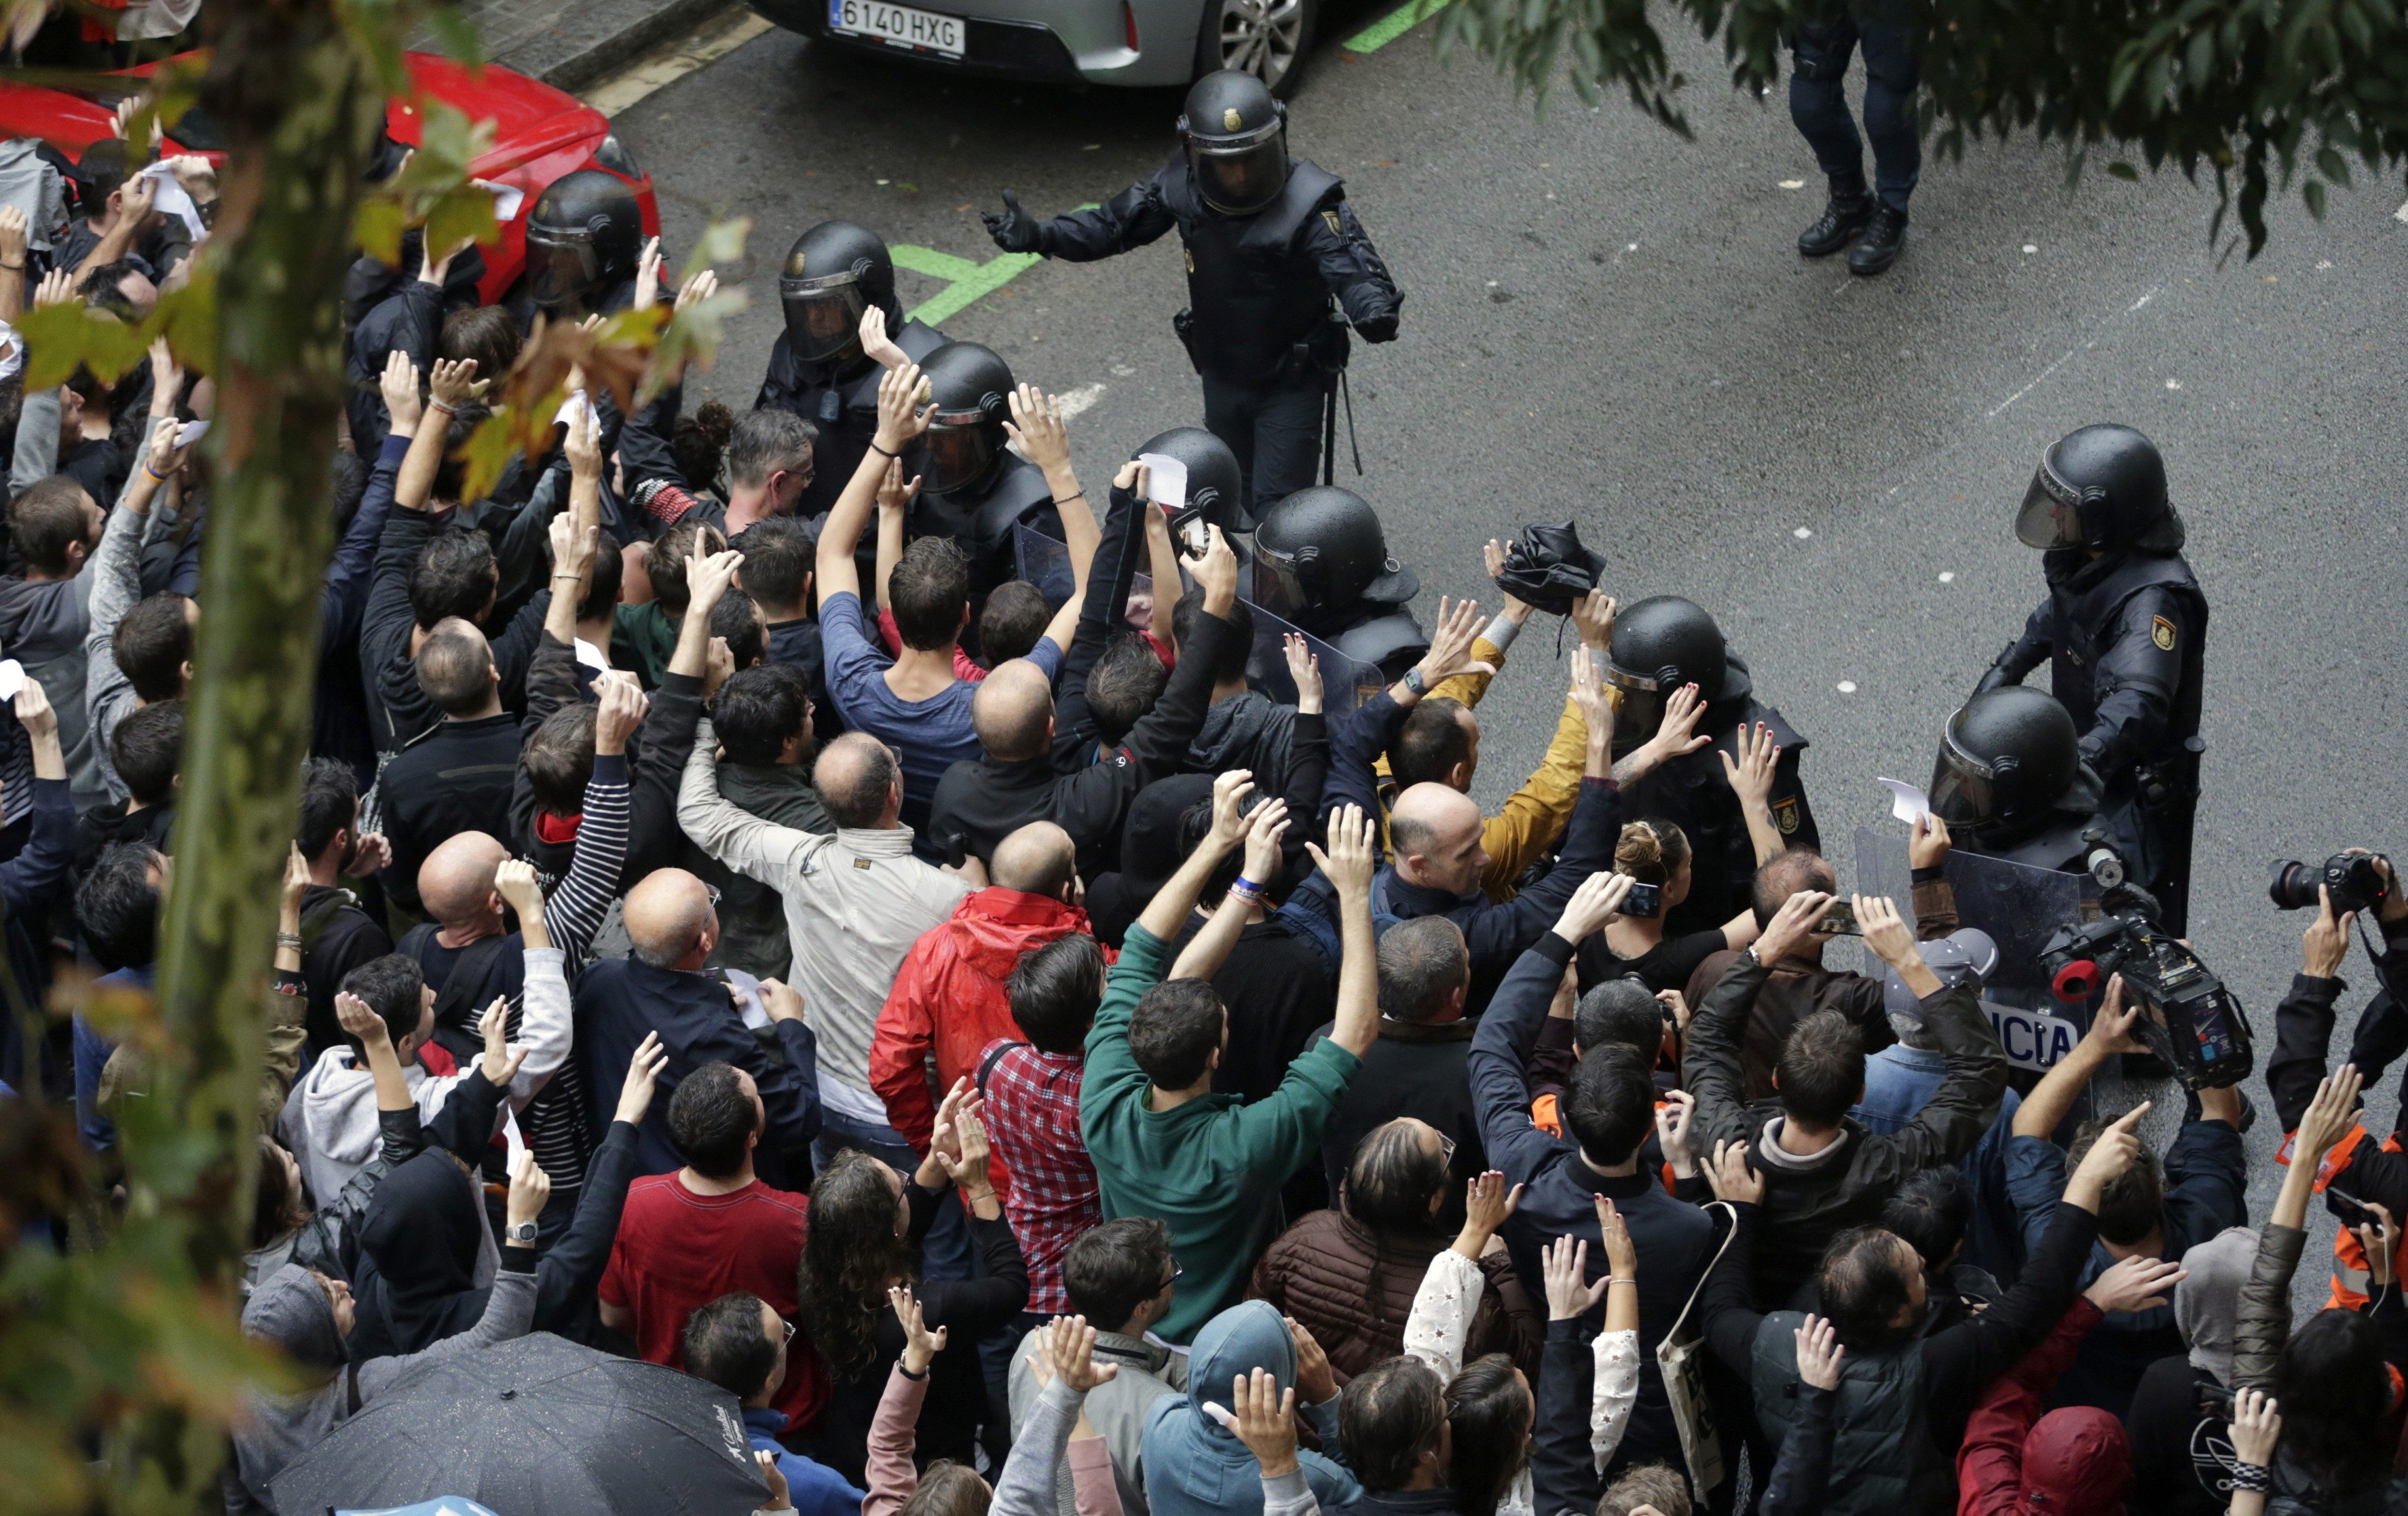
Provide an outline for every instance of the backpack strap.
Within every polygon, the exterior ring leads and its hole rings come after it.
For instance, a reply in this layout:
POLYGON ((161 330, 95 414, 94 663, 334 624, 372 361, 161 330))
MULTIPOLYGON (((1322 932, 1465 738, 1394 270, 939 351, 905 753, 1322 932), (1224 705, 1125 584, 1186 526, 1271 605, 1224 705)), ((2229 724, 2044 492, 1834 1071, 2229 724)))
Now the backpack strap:
POLYGON ((1706 1283, 1727 1251, 1735 1237, 1737 1218, 1736 1209, 1727 1202, 1717 1200, 1700 1208, 1710 1212, 1719 1210, 1728 1219, 1723 1238, 1707 1268, 1702 1272, 1681 1313, 1665 1335, 1665 1340, 1677 1340, 1706 1283))
POLYGON ((1032 1046, 1029 1042, 1015 1040, 1002 1043, 989 1051, 981 1061, 974 1078, 974 1086, 982 1097, 986 1094, 989 1077, 1001 1057, 1013 1050, 1032 1046))

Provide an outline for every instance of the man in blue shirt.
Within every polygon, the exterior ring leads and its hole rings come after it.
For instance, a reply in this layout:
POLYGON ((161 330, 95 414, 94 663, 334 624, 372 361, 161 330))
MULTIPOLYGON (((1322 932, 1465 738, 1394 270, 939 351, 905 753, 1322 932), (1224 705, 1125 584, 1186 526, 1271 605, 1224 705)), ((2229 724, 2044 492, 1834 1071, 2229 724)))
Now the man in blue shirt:
POLYGON ((774 1455, 796 1516, 858 1516, 865 1495, 824 1465, 787 1451, 776 1438, 787 1417, 770 1404, 786 1374, 788 1344, 792 1331, 771 1307, 752 1294, 734 1291, 695 1310, 683 1332, 682 1353, 685 1371, 738 1397, 752 1450, 774 1455))

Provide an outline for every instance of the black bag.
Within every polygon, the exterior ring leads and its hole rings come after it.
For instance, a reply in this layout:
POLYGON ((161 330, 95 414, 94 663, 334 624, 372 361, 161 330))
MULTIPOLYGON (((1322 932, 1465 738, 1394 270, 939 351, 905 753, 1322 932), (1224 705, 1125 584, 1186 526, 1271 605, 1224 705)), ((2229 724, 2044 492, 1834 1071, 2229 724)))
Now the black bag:
POLYGON ((1496 582, 1500 591, 1542 610, 1560 615, 1569 615, 1573 601, 1593 590, 1606 565, 1603 557, 1582 545, 1575 526, 1569 521, 1558 524, 1534 523, 1526 526, 1507 551, 1496 582))

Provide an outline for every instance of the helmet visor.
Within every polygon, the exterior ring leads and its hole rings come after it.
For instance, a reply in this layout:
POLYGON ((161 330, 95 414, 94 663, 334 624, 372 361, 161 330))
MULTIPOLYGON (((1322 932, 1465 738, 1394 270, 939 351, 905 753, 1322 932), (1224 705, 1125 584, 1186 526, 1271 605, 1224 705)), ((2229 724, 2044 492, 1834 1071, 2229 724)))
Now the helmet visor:
POLYGON ((1951 716, 1937 762, 1928 798, 1932 810, 1950 826, 1969 826, 1993 819, 1995 812, 1994 767, 1964 750, 1958 735, 1963 714, 1961 710, 1951 716))
POLYGON ((1293 624, 1311 608, 1311 597, 1303 582, 1296 558, 1263 547, 1258 538, 1255 545, 1252 588, 1254 606, 1293 624))
POLYGON ((2086 540, 2081 519, 2079 493, 2057 478, 2045 457, 2034 476, 2015 519, 2015 536, 2028 548, 2048 551, 2082 546, 2086 540))
POLYGON ((866 293, 855 278, 849 272, 817 279, 780 279, 780 293, 788 341, 795 359, 811 364, 836 356, 859 343, 859 326, 867 307, 866 293))
POLYGON ((1288 160, 1283 127, 1276 122, 1244 137, 1189 138, 1188 154, 1202 197, 1211 208, 1227 215, 1253 215, 1273 203, 1284 189, 1288 173, 1288 160))
POLYGON ((594 287, 602 278, 602 259, 594 250, 594 238, 585 232, 561 232, 551 227, 528 225, 526 238, 527 293, 535 297, 535 303, 549 309, 564 305, 594 287))
POLYGON ((978 481, 988 470, 996 458, 996 443, 984 411, 938 412, 921 440, 920 472, 924 491, 936 494, 948 494, 978 481))

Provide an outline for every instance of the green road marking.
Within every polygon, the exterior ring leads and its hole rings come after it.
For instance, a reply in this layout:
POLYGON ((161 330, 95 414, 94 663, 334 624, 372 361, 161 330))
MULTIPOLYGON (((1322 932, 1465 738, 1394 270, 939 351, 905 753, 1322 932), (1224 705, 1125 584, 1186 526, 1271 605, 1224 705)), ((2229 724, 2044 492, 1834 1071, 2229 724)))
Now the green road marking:
MULTIPOLYGON (((946 288, 905 314, 907 320, 918 320, 934 327, 942 324, 980 299, 1003 287, 1021 273, 1043 260, 1038 253, 1002 253, 980 263, 916 245, 890 245, 891 259, 896 266, 946 281, 946 288)), ((1093 202, 1076 207, 1082 210, 1096 207, 1093 202)))
POLYGON ((1410 0, 1407 4, 1344 41, 1340 46, 1358 54, 1372 52, 1399 37, 1420 22, 1445 7, 1450 0, 1410 0))

